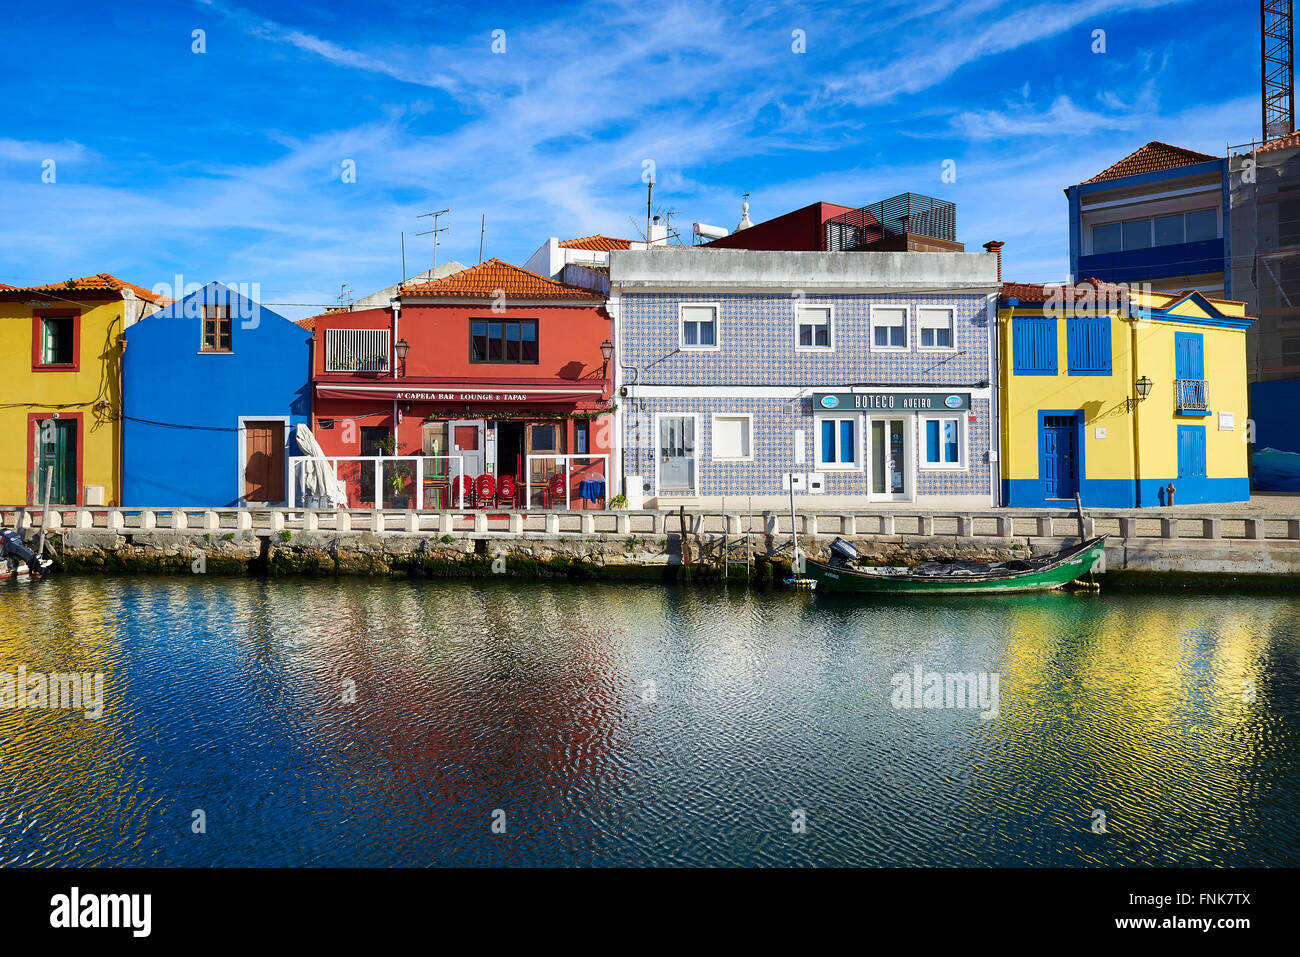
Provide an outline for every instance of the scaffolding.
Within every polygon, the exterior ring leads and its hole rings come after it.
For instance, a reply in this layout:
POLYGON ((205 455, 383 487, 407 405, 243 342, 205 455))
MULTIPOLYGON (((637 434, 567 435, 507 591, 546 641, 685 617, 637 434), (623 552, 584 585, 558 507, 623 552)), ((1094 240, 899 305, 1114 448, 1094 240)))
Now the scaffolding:
POLYGON ((1300 378, 1300 137, 1294 134, 1262 143, 1251 143, 1228 147, 1230 205, 1229 258, 1231 298, 1247 302, 1247 314, 1257 318, 1247 335, 1248 374, 1250 382, 1300 378))

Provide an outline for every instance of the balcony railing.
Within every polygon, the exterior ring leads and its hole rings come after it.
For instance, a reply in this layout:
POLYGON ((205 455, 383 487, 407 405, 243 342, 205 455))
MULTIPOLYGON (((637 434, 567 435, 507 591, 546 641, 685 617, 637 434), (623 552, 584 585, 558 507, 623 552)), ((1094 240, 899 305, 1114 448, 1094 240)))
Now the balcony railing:
POLYGON ((326 372, 374 372, 385 373, 390 371, 390 331, 386 329, 326 329, 326 372))
POLYGON ((1177 379, 1175 382, 1176 386, 1177 406, 1178 410, 1199 411, 1209 411, 1208 382, 1202 379, 1177 379))

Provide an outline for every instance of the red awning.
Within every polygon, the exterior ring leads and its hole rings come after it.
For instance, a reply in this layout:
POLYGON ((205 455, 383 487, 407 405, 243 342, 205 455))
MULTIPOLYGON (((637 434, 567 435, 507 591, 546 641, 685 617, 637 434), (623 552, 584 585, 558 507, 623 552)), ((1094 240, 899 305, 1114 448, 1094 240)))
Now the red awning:
POLYGON ((534 386, 511 388, 508 384, 489 387, 467 385, 463 386, 361 385, 354 386, 335 383, 317 383, 316 396, 321 399, 359 399, 453 405, 504 404, 532 405, 545 404, 572 404, 585 401, 600 401, 604 397, 601 389, 546 388, 534 386))

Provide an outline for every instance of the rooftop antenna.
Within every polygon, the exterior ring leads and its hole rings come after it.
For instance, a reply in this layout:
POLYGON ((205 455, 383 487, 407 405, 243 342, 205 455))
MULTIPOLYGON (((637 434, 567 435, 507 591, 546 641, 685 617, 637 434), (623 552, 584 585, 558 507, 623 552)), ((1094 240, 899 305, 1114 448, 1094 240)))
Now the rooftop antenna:
POLYGON ((449 213, 451 209, 447 208, 441 210, 418 215, 416 218, 433 217, 433 228, 416 234, 418 236, 433 234, 434 238, 433 242, 434 246, 433 255, 433 268, 436 269, 437 247, 439 243, 438 234, 447 231, 449 227, 438 227, 438 218, 449 213))
POLYGON ((481 265, 482 261, 483 249, 483 244, 485 229, 485 212, 481 216, 481 222, 480 245, 478 261, 481 265))
POLYGON ((401 254, 402 276, 402 285, 405 285, 407 275, 406 268, 405 254, 404 237, 404 230, 401 233, 401 254))
POLYGON ((665 224, 665 245, 667 245, 669 240, 675 235, 671 226, 671 217, 674 215, 679 215, 681 211, 673 210, 668 210, 663 212, 665 224))
POLYGON ((644 238, 649 242, 651 237, 651 218, 652 214, 651 209, 653 186, 653 181, 652 179, 647 182, 647 199, 646 226, 644 234, 644 238))
POLYGON ((338 303, 342 307, 346 306, 350 310, 352 303, 352 298, 353 292, 349 283, 345 282, 341 284, 340 292, 337 298, 338 303))

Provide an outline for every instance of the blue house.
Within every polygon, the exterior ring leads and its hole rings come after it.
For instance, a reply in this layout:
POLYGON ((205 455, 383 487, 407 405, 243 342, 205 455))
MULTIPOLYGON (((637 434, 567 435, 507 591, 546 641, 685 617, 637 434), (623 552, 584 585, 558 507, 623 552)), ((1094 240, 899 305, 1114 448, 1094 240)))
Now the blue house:
POLYGON ((1195 289, 1212 298, 1231 297, 1231 275, 1224 269, 1230 257, 1228 160, 1154 140, 1085 182, 1066 188, 1069 212, 1070 270, 1075 282, 1094 278, 1108 283, 1148 285, 1153 292, 1176 292, 1195 289))
POLYGON ((289 456, 299 454, 293 435, 296 424, 309 422, 311 332, 215 281, 128 328, 122 368, 124 407, 123 456, 123 505, 143 507, 218 507, 285 503, 289 456))

